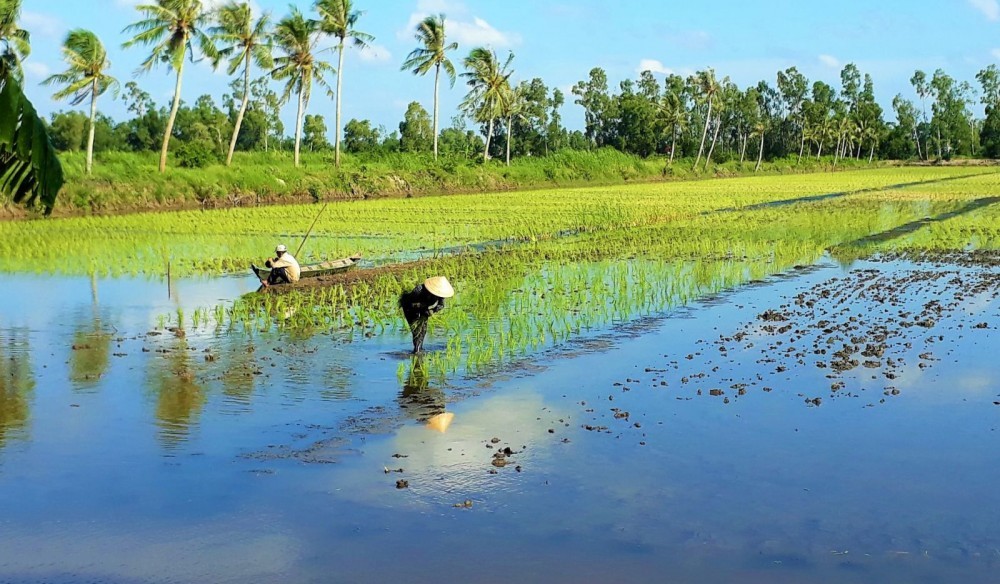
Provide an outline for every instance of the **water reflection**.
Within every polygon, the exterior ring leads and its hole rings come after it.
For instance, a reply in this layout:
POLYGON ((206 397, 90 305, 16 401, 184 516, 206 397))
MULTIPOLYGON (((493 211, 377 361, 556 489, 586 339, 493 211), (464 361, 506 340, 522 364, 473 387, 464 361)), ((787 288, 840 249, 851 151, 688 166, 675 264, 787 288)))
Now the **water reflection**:
POLYGON ((386 474, 372 475, 370 463, 340 469, 336 476, 339 494, 356 503, 448 507, 469 500, 480 502, 491 500, 500 492, 520 489, 524 485, 514 477, 521 476, 517 467, 538 472, 553 454, 551 449, 566 446, 553 438, 550 429, 564 427, 559 419, 569 419, 562 410, 547 403, 535 389, 522 386, 502 395, 450 404, 446 410, 447 394, 427 381, 417 363, 398 397, 398 403, 408 417, 418 422, 404 425, 390 438, 366 442, 365 458, 385 466, 386 474), (394 486, 397 480, 406 480, 408 492, 416 496, 401 501, 394 486), (502 466, 493 464, 494 455, 509 447, 511 453, 502 466))
POLYGON ((156 395, 156 416, 159 429, 158 437, 166 448, 174 448, 187 439, 192 426, 196 424, 206 401, 206 393, 197 379, 190 347, 180 331, 164 338, 157 350, 157 357, 148 360, 149 368, 147 384, 156 395))
MULTIPOLYGON (((236 342, 227 338, 221 347, 221 360, 223 364, 221 378, 222 387, 228 403, 247 407, 251 404, 256 382, 256 378, 261 372, 256 362, 256 345, 251 343, 236 342)), ((208 359, 217 359, 212 356, 208 359)))
POLYGON ((435 386, 431 386, 427 370, 422 356, 414 356, 410 364, 409 373, 397 400, 400 408, 408 417, 422 422, 426 422, 445 413, 446 405, 446 397, 443 391, 435 386))
POLYGON ((0 448, 4 447, 9 438, 23 438, 30 418, 30 405, 35 385, 35 380, 31 362, 28 332, 22 329, 14 329, 7 331, 0 331, 0 448))
POLYGON ((69 378, 77 388, 94 388, 99 382, 100 378, 104 376, 109 366, 111 353, 112 334, 104 330, 100 317, 95 311, 92 318, 77 324, 73 334, 69 366, 69 378))

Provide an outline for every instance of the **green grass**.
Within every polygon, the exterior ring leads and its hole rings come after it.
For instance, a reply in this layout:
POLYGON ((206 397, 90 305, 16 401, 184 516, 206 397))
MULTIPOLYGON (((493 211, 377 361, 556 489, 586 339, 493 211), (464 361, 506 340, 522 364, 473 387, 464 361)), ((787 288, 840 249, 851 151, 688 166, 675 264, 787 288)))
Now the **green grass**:
MULTIPOLYGON (((727 163, 713 166, 708 170, 692 171, 693 160, 677 160, 671 166, 662 158, 641 159, 608 148, 595 151, 561 151, 548 156, 516 158, 509 167, 497 159, 488 162, 448 156, 435 160, 428 154, 395 154, 376 158, 345 155, 340 170, 335 167, 330 153, 304 153, 301 167, 295 169, 290 152, 237 153, 230 168, 217 164, 199 169, 185 169, 170 165, 164 174, 157 173, 158 155, 154 153, 98 152, 92 176, 85 175, 85 159, 82 153, 61 154, 67 180, 56 204, 56 215, 95 214, 185 208, 215 208, 324 200, 352 200, 450 193, 494 192, 518 189, 620 184, 632 181, 672 180, 753 175, 753 164, 727 163)), ((799 165, 793 160, 779 160, 766 164, 760 174, 789 174, 833 169, 831 160, 804 159, 799 165)), ((0 211, 6 209, 8 214, 20 213, 10 202, 0 199, 0 211)), ((866 162, 848 161, 837 168, 869 168, 866 162)))

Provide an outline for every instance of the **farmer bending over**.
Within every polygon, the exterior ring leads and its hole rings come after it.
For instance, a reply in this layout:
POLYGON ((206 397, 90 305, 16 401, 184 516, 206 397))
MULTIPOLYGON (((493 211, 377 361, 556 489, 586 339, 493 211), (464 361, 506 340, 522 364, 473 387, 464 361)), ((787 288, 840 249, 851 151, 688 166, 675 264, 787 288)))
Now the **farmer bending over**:
POLYGON ((422 349, 423 342, 427 331, 427 323, 430 316, 444 308, 444 299, 453 297, 455 292, 445 276, 427 278, 423 283, 416 286, 412 291, 401 294, 399 301, 399 305, 411 330, 413 343, 413 353, 417 355, 422 349))
POLYGON ((281 244, 275 248, 276 258, 265 261, 265 265, 271 269, 267 280, 261 282, 265 287, 272 284, 289 283, 293 283, 298 281, 300 277, 300 267, 296 259, 288 252, 285 245, 281 244))

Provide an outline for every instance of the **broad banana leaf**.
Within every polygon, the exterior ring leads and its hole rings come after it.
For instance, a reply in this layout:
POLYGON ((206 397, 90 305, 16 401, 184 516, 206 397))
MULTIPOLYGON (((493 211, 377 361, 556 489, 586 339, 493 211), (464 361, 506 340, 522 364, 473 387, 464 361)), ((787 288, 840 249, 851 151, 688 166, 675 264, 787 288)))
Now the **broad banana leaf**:
POLYGON ((9 197, 16 203, 30 207, 40 203, 46 215, 51 212, 63 183, 63 171, 44 125, 31 103, 24 95, 18 83, 10 74, 0 78, 0 196, 9 197))

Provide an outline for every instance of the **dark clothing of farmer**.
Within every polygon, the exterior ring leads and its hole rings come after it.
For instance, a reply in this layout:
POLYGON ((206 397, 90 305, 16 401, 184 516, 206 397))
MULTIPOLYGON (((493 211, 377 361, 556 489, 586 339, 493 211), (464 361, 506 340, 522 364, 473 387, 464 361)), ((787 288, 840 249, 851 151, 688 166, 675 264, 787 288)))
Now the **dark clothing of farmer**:
POLYGON ((264 283, 266 285, 282 284, 291 283, 290 279, 287 272, 287 268, 282 267, 276 268, 272 267, 268 276, 268 277, 264 283))
POLYGON ((426 279, 424 283, 416 286, 412 291, 402 293, 399 299, 399 305, 411 330, 413 343, 413 353, 417 355, 422 349, 423 342, 427 331, 427 323, 431 315, 443 309, 445 304, 444 299, 454 296, 454 290, 445 277, 440 276, 426 279))

